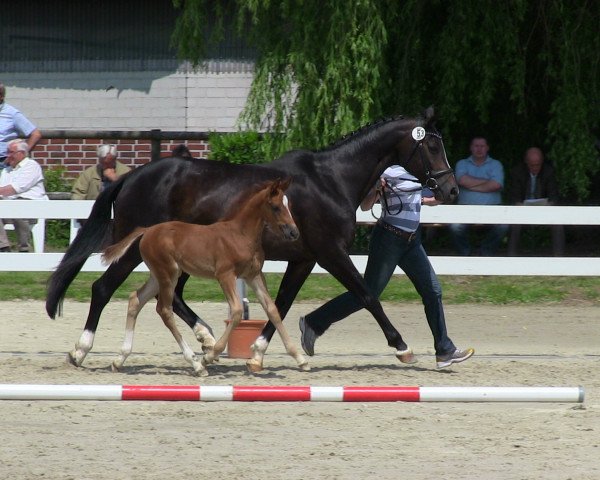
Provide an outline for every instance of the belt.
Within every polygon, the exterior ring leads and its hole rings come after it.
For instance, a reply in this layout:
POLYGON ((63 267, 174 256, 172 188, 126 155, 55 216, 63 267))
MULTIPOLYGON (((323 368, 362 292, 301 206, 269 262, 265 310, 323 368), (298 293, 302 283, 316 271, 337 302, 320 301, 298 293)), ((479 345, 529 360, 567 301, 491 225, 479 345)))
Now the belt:
POLYGON ((411 232, 405 231, 386 222, 381 220, 377 221, 377 225, 390 232, 401 238, 405 239, 409 243, 415 239, 417 235, 417 231, 411 232))

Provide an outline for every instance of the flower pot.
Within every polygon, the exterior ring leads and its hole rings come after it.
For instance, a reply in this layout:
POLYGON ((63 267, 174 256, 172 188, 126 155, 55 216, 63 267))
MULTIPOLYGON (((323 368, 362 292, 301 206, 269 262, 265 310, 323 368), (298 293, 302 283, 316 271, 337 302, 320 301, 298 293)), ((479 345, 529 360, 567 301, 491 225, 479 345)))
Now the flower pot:
MULTIPOLYGON (((262 331, 267 322, 266 320, 249 320, 241 320, 237 327, 232 330, 227 347, 227 356, 230 358, 237 358, 248 359, 252 357, 251 346, 262 331)), ((227 325, 232 320, 225 320, 227 325)))

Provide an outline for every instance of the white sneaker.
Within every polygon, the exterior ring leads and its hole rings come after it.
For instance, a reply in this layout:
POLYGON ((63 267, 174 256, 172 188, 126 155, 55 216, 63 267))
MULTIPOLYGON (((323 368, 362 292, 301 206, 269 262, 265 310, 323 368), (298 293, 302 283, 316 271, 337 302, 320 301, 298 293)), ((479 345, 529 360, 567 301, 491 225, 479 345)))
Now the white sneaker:
POLYGON ((437 369, 444 368, 449 366, 455 363, 459 363, 464 361, 471 357, 475 352, 473 348, 469 348, 462 350, 457 348, 454 352, 449 354, 440 356, 436 356, 437 369))

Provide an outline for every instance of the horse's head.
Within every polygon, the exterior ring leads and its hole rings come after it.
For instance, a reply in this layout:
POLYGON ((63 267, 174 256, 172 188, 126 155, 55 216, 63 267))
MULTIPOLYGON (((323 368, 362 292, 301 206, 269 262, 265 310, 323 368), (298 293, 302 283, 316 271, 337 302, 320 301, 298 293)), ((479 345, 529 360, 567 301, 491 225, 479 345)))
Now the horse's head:
POLYGON ((289 200, 285 192, 291 182, 291 176, 284 180, 279 179, 272 182, 268 185, 267 200, 267 211, 265 216, 267 223, 274 232, 279 233, 287 240, 295 240, 299 238, 299 231, 292 217, 290 210, 289 200))
POLYGON ((453 171, 448 162, 441 134, 435 127, 435 116, 433 107, 429 107, 425 111, 422 119, 417 119, 415 126, 411 129, 405 142, 409 142, 409 154, 403 164, 407 171, 416 176, 422 184, 432 190, 437 200, 446 203, 453 203, 457 198, 459 190, 453 171))

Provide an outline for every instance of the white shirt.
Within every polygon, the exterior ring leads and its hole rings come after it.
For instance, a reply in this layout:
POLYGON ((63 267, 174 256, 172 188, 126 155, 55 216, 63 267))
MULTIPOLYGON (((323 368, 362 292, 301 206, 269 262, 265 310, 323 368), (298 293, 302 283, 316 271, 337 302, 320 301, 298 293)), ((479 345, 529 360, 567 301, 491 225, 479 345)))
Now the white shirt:
POLYGON ((20 198, 24 199, 41 200, 39 199, 48 200, 46 193, 44 183, 44 179, 41 167, 36 161, 28 157, 26 157, 13 168, 9 167, 2 170, 0 174, 0 187, 11 185, 17 194, 3 197, 7 199, 16 199, 20 198))

